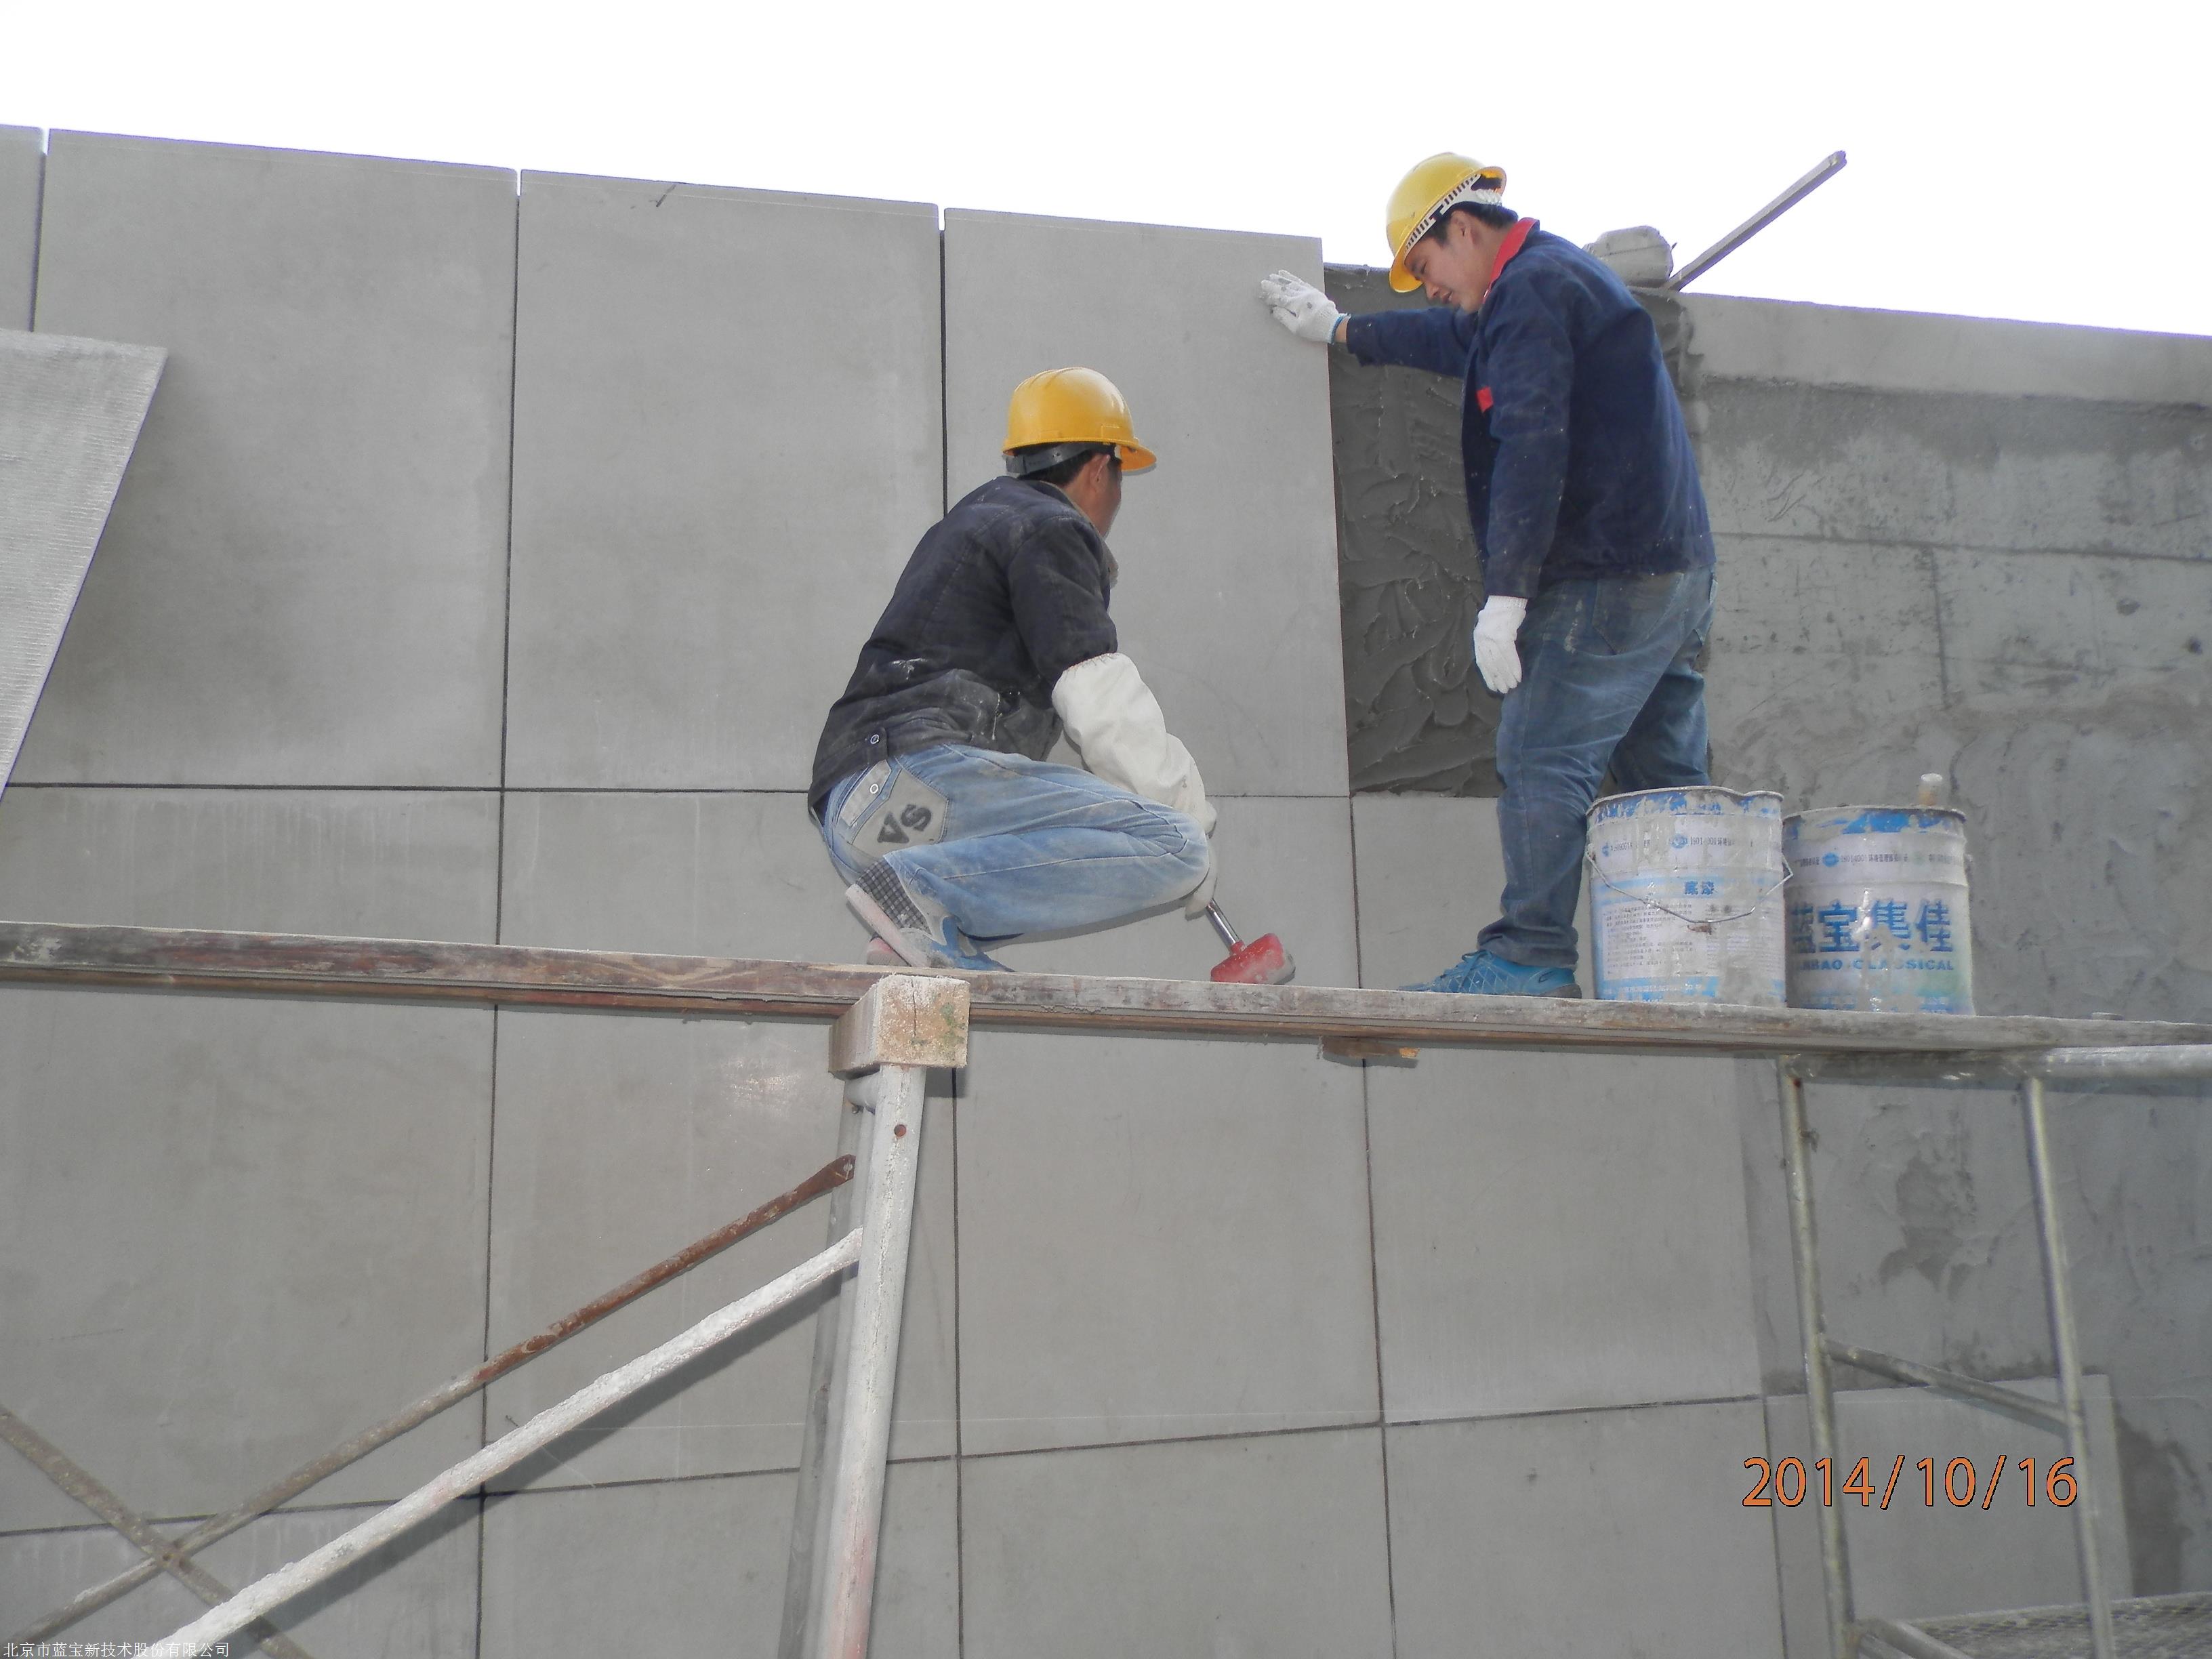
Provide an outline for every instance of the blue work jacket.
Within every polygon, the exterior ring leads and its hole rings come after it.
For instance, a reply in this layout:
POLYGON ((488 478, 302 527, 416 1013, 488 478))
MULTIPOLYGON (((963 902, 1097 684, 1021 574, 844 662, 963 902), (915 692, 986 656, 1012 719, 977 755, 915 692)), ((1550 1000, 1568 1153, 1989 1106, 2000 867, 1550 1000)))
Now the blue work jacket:
POLYGON ((1348 319, 1345 343, 1362 362, 1407 366, 1463 378, 1462 449, 1468 505, 1487 594, 1528 597, 1561 580, 1652 574, 1709 567, 1715 558, 1707 509, 1680 406, 1650 317, 1610 269, 1570 242, 1524 220, 1515 228, 1479 312, 1444 307, 1359 314, 1348 319))

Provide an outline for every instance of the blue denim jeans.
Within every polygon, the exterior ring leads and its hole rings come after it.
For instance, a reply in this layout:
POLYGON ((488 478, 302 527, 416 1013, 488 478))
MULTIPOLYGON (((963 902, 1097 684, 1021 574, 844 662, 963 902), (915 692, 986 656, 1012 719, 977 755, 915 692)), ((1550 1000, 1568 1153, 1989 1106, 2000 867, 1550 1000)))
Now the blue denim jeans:
POLYGON ((909 890, 935 900, 970 939, 982 943, 1112 921, 1182 897, 1196 887, 1209 865, 1206 838, 1195 820, 1071 767, 949 743, 896 757, 842 779, 827 797, 822 828, 831 860, 849 883, 878 860, 889 864, 909 890), (895 826, 902 820, 871 811, 872 800, 901 792, 911 834, 895 826))
POLYGON ((1505 874, 1499 919, 1483 931, 1479 943, 1492 954, 1522 965, 1572 967, 1577 963, 1576 910, 1582 879, 1586 815, 1608 769, 1623 792, 1706 784, 1707 730, 1703 678, 1693 665, 1711 627, 1717 573, 1710 567, 1674 574, 1565 581, 1545 590, 1532 602, 1518 638, 1524 678, 1505 698, 1497 739, 1497 765, 1504 787, 1498 807, 1505 874))

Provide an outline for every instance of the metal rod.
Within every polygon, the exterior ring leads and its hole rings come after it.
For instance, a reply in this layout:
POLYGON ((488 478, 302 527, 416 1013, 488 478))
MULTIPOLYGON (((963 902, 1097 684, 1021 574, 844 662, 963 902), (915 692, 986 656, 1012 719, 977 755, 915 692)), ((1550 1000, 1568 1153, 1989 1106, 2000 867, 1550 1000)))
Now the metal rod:
POLYGON ((442 943, 0 922, 0 981, 492 1006, 556 1006, 728 1018, 835 1020, 885 977, 923 972, 968 983, 974 1024, 1011 1029, 1259 1038, 1312 1043, 1323 1036, 1393 1039, 1407 1046, 1470 1045, 1802 1055, 1860 1050, 1894 1056, 1992 1054, 2085 1046, 2212 1044, 2212 1025, 1990 1016, 1920 1015, 1698 1005, 1469 997, 1363 988, 1026 974, 991 975, 442 943))
MULTIPOLYGON (((259 1491, 229 1510, 202 1522, 168 1545, 179 1557, 189 1556, 249 1522, 631 1302, 690 1270, 851 1178, 854 1161, 845 1155, 827 1164, 795 1187, 682 1249, 528 1337, 446 1382, 382 1423, 364 1430, 259 1491)), ((161 1569, 149 1559, 94 1585, 12 1638, 18 1645, 44 1640, 128 1593, 161 1569)))
POLYGON ((223 1638, 246 1622, 337 1573, 598 1414, 779 1310, 860 1258, 862 1236, 854 1231, 825 1250, 749 1294, 723 1307, 663 1345, 600 1377, 304 1558, 263 1577, 207 1613, 163 1640, 180 1653, 192 1653, 223 1638))
POLYGON ((2048 1308, 2069 1449, 2076 1485, 2075 1522, 2094 1659, 2116 1659, 2116 1636, 2101 1565, 2096 1498, 2082 1391, 2081 1359, 2071 1301, 2070 1263, 2064 1240, 2050 1146, 2044 1079, 2032 1077, 2021 1087, 2027 1150, 2045 1272, 2048 1308))
POLYGON ((887 1065, 854 1086, 854 1096, 872 1107, 863 1194, 862 1251, 845 1328, 842 1407, 831 1492, 822 1602, 815 1615, 812 1652, 816 1659, 866 1659, 885 1473, 908 1260, 927 1068, 887 1065))
POLYGON ((1233 952, 1242 948, 1243 943, 1218 904, 1209 902, 1205 914, 1220 939, 1224 948, 1233 952))
MULTIPOLYGON (((121 1501, 119 1497, 13 1413, 0 1407, 0 1435, 58 1486, 143 1552, 152 1569, 168 1572, 209 1607, 221 1604, 234 1594, 227 1586, 179 1552, 172 1542, 121 1501)), ((257 1643, 279 1659, 310 1659, 302 1648, 265 1620, 256 1620, 246 1630, 257 1643)))
POLYGON ((2080 1046, 1990 1054, 1886 1055, 1875 1053, 1808 1054, 1796 1058, 1792 1069, 1806 1079, 1897 1082, 1909 1079, 2012 1086, 2030 1075, 2083 1087, 2109 1082, 2212 1079, 2212 1044, 2177 1043, 2169 1045, 2080 1046))
POLYGON ((1838 173, 1847 164, 1847 154, 1840 149, 1829 155, 1769 204, 1681 268, 1663 285, 1667 289, 1678 291, 1710 270, 1838 173))
MULTIPOLYGON (((840 1281, 816 1315, 811 1364, 788 1555, 779 1659, 804 1659, 807 1626, 817 1593, 817 1535, 823 1518, 820 1498, 844 1299, 840 1281)), ((840 1160, 849 1170, 859 1151, 865 1109, 841 1096, 838 1146, 840 1160)), ((840 1237, 848 1226, 854 1189, 848 1184, 830 1198, 830 1237, 840 1237)))
MULTIPOLYGON (((1809 1140, 1802 1083, 1784 1064, 1778 1065, 1783 1136, 1811 1443, 1814 1459, 1834 1459, 1836 1453, 1834 1407, 1818 1278, 1817 1237, 1808 1157, 1809 1140)), ((1840 1509, 1822 1504, 1818 1514, 1831 1659, 1850 1659, 1854 1650, 1854 1613, 1848 1553, 1840 1509)))
POLYGON ((1861 1621, 1863 1629, 1910 1659, 1972 1659, 1969 1656, 1913 1626, 1886 1619, 1869 1618, 1861 1621))
POLYGON ((2064 1412, 2030 1395, 1947 1370, 1828 1340, 1825 1345, 1830 1358, 1855 1368, 1936 1392, 2062 1436, 2068 1431, 2064 1412))

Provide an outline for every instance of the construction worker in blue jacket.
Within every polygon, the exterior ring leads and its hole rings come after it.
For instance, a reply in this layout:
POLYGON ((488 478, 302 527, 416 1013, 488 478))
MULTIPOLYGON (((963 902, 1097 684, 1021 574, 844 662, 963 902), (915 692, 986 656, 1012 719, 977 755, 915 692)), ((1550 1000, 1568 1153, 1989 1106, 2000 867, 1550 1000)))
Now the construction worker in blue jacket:
POLYGON ((1714 552, 1707 511, 1684 422, 1650 319, 1615 275, 1590 254, 1503 206, 1504 170, 1447 153, 1420 161, 1393 191, 1387 215, 1395 290, 1425 289, 1432 307, 1346 317, 1322 293, 1285 271, 1263 280, 1261 297, 1299 338, 1346 345, 1362 362, 1418 368, 1463 380, 1462 449, 1468 498, 1486 596, 1472 636, 1474 662, 1486 684, 1504 698, 1496 738, 1504 879, 1499 915, 1457 964, 1413 990, 1577 997, 1576 916, 1588 813, 1608 771, 1622 791, 1705 785, 1708 732, 1698 658, 1715 614, 1714 552))

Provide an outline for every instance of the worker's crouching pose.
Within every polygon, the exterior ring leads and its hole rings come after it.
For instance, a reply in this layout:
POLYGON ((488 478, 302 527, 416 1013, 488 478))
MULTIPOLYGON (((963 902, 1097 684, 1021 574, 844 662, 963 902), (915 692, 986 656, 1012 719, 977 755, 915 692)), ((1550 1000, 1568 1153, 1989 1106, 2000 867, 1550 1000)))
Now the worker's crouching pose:
POLYGON ((1197 769, 1118 641, 1108 605, 1117 567, 1104 539, 1119 509, 1124 474, 1150 468, 1156 458, 1135 441, 1127 404, 1109 380, 1088 368, 1060 368, 1024 380, 1011 399, 1005 453, 1008 473, 970 492, 921 539, 828 720, 817 748, 809 802, 854 913, 884 948, 870 955, 916 965, 1000 970, 985 951, 994 941, 1114 921, 1188 896, 1188 914, 1200 914, 1213 884, 1209 838, 1216 820, 1197 769), (1081 769, 1045 759, 1064 730, 1085 763, 1081 769))
POLYGON ((1486 599, 1474 629, 1473 656, 1485 682, 1504 698, 1496 738, 1504 879, 1500 915, 1456 965, 1415 990, 1576 997, 1576 919, 1588 811, 1608 770, 1623 791, 1706 784, 1707 726, 1698 658, 1715 611, 1714 549, 1694 457, 1651 320, 1617 276, 1590 254, 1503 207, 1504 172, 1449 153, 1416 165, 1395 191, 1386 216, 1395 290, 1425 288, 1434 307, 1345 317, 1322 293, 1285 271, 1266 278, 1261 294, 1286 328, 1308 341, 1343 343, 1363 363, 1407 365, 1463 380, 1462 459, 1486 599))

